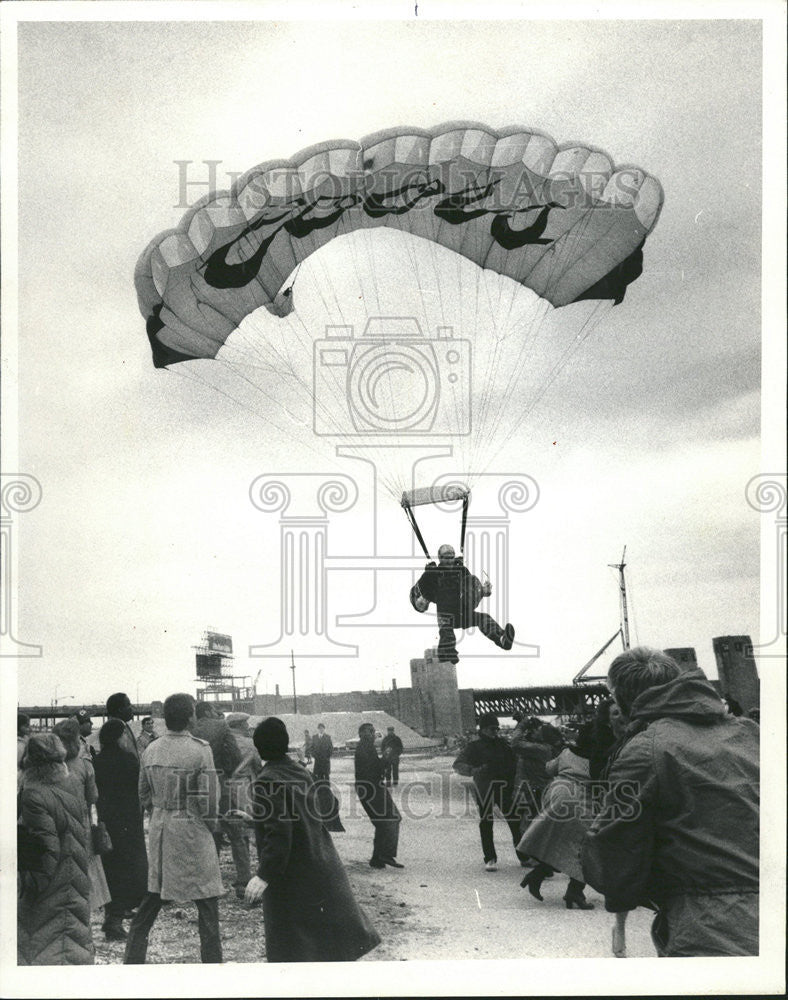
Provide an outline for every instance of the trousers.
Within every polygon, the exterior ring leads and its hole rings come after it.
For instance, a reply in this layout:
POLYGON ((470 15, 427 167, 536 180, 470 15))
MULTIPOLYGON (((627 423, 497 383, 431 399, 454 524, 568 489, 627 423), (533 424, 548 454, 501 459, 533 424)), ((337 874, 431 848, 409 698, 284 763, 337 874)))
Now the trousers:
POLYGON ((361 804, 374 826, 373 858, 395 858, 397 854, 399 831, 401 816, 391 797, 384 787, 371 785, 366 787, 357 785, 357 791, 361 804))
MULTIPOLYGON (((520 841, 520 818, 515 807, 510 786, 492 784, 484 796, 480 795, 478 789, 474 786, 474 794, 479 811, 479 829, 482 848, 485 862, 498 860, 494 844, 493 829, 494 806, 498 808, 508 825, 515 849, 520 841)), ((518 857, 522 860, 527 856, 516 851, 518 857)))
POLYGON ((440 661, 450 661, 457 658, 455 628, 468 628, 477 627, 486 637, 499 646, 504 632, 501 626, 489 615, 483 612, 474 612, 466 618, 459 620, 453 615, 438 613, 439 632, 438 657, 440 661))
POLYGON ((236 889, 245 888, 251 877, 251 870, 249 846, 246 829, 242 822, 232 819, 219 819, 219 829, 213 834, 217 852, 220 853, 225 833, 229 841, 236 873, 234 884, 236 889))
MULTIPOLYGON (((158 893, 147 892, 130 924, 123 962, 127 964, 145 964, 149 934, 163 904, 161 897, 158 893)), ((219 928, 218 896, 194 900, 198 910, 201 962, 217 964, 222 962, 222 949, 219 928)))
POLYGON ((391 783, 393 778, 394 785, 398 784, 399 778, 399 756, 393 756, 390 758, 384 758, 384 777, 387 784, 391 783))

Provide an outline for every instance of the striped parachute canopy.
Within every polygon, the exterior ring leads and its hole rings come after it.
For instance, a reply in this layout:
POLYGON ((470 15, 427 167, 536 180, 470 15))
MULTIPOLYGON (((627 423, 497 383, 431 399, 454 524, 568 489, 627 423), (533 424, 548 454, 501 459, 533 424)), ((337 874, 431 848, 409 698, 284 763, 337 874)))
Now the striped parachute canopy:
MULTIPOLYGON (((637 167, 616 167, 606 154, 588 145, 559 146, 547 135, 520 129, 497 131, 475 124, 448 124, 429 131, 399 127, 360 140, 326 142, 286 160, 264 162, 239 178, 231 191, 209 195, 188 211, 177 228, 159 234, 141 255, 134 278, 156 367, 178 367, 197 359, 215 359, 257 385, 267 421, 289 434, 296 428, 350 447, 388 446, 385 467, 391 467, 392 445, 438 439, 452 444, 459 470, 469 481, 513 436, 605 308, 623 300, 628 287, 641 273, 644 241, 659 219, 663 193, 657 180, 637 167), (283 427, 275 409, 288 413, 283 427)), ((387 484, 396 497, 413 483, 407 468, 387 484)))

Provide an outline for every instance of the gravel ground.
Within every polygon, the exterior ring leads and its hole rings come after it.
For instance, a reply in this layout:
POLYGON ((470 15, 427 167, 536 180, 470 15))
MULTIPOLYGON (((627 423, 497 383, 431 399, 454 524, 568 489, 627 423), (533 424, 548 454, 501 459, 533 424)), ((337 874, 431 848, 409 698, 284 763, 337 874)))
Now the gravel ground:
MULTIPOLYGON (((332 835, 359 903, 367 910, 383 941, 364 961, 404 961, 420 959, 490 959, 536 957, 610 957, 612 916, 604 912, 603 902, 597 893, 587 890, 587 898, 596 904, 594 911, 566 911, 562 899, 567 877, 557 874, 543 885, 543 904, 518 887, 522 874, 504 822, 494 823, 500 870, 494 874, 484 871, 475 808, 469 800, 467 784, 451 772, 452 756, 403 756, 399 787, 391 789, 403 815, 398 858, 405 866, 403 870, 369 868, 373 831, 352 790, 352 758, 335 760, 331 777, 341 801, 341 816, 347 832, 332 835)), ((236 899, 232 886, 233 868, 229 846, 225 846, 219 859, 227 893, 220 901, 220 919, 225 963, 264 962, 265 952, 262 911, 236 899)), ((150 937, 148 960, 150 964, 198 963, 200 959, 195 905, 170 903, 162 909, 150 937)), ((649 934, 650 913, 640 910, 631 915, 626 935, 630 957, 654 957, 649 934)), ((98 964, 122 963, 124 944, 104 942, 100 912, 92 920, 98 964)))

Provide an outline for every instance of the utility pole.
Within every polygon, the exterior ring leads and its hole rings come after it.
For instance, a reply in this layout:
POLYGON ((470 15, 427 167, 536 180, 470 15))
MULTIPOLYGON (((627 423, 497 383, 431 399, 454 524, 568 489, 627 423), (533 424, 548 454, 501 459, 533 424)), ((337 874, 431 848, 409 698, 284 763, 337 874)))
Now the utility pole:
POLYGON ((623 550, 621 561, 619 564, 607 564, 612 568, 618 569, 619 575, 619 584, 621 603, 621 629, 622 643, 624 650, 630 649, 630 643, 626 586, 624 571, 626 565, 625 561, 626 549, 626 544, 623 550))
POLYGON ((293 651, 291 648, 291 667, 292 673, 293 695, 293 713, 298 715, 297 704, 296 684, 295 677, 295 669, 296 669, 293 655, 293 651))

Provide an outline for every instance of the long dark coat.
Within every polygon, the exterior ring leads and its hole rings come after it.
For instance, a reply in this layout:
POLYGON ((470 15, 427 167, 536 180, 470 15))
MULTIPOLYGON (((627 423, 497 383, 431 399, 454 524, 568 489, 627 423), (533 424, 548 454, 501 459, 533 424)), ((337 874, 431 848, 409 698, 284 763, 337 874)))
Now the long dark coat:
POLYGON ((94 767, 99 796, 97 807, 99 818, 105 823, 114 849, 102 858, 104 869, 113 903, 128 909, 136 908, 147 889, 148 867, 142 816, 138 795, 139 762, 133 755, 117 746, 111 745, 101 750, 94 760, 94 767))
POLYGON ((27 828, 44 846, 40 872, 24 872, 18 907, 18 964, 23 965, 78 965, 94 963, 94 950, 90 926, 90 906, 89 849, 86 819, 87 808, 79 781, 59 766, 26 771, 21 796, 21 820, 27 828))
POLYGON ((313 778, 303 767, 285 758, 266 763, 253 790, 258 858, 258 875, 269 884, 262 898, 267 962, 302 962, 355 961, 380 943, 380 937, 353 896, 344 868, 320 815, 313 778))

